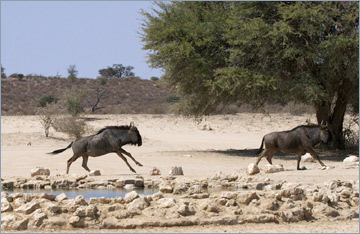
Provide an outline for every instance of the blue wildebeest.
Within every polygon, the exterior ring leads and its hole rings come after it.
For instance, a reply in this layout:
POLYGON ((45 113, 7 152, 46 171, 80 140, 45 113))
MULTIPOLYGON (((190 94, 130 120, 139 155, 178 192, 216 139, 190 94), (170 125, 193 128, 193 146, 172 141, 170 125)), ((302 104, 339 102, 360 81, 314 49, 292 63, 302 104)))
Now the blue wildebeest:
POLYGON ((324 126, 323 122, 319 125, 305 125, 299 126, 291 130, 287 131, 277 132, 273 132, 265 135, 262 140, 262 143, 259 150, 260 155, 259 155, 255 164, 258 165, 262 157, 267 153, 268 155, 266 159, 272 165, 272 158, 275 152, 278 150, 284 153, 298 153, 297 164, 297 170, 301 170, 300 165, 301 156, 306 152, 310 153, 313 157, 317 159, 322 167, 326 167, 324 163, 321 162, 317 153, 312 148, 321 141, 327 144, 331 139, 331 135, 326 123, 324 126), (264 143, 266 148, 262 151, 264 143))
POLYGON ((64 151, 72 146, 73 155, 67 162, 67 169, 66 173, 69 174, 69 169, 71 164, 80 157, 83 157, 82 167, 89 172, 90 170, 87 165, 89 155, 90 157, 96 157, 104 155, 108 153, 115 153, 124 160, 127 165, 132 172, 137 173, 129 164, 127 160, 123 154, 124 154, 131 158, 138 166, 142 166, 142 164, 135 160, 130 153, 121 148, 124 145, 129 144, 141 146, 142 144, 142 139, 138 129, 134 125, 132 121, 129 126, 109 126, 99 130, 97 134, 85 137, 79 138, 70 143, 70 145, 63 149, 56 150, 48 154, 56 154, 60 153, 64 151))

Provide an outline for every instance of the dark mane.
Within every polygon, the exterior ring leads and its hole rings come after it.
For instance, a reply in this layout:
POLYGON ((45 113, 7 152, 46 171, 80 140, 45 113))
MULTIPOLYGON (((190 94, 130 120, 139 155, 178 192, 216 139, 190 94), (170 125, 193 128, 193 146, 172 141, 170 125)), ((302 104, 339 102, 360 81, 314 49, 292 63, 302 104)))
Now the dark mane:
POLYGON ((123 126, 107 126, 104 128, 98 131, 96 135, 99 134, 104 131, 108 129, 124 130, 130 130, 130 126, 126 125, 121 125, 123 126))
POLYGON ((294 128, 289 131, 293 131, 299 128, 316 128, 320 127, 320 125, 312 124, 310 125, 301 125, 294 128))

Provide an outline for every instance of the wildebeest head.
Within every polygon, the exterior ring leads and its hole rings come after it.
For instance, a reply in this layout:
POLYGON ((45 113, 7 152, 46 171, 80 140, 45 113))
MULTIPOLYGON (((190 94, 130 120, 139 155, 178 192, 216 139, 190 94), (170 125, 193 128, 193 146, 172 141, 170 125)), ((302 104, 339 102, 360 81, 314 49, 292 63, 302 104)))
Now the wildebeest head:
POLYGON ((142 138, 137 128, 135 127, 133 122, 130 123, 130 128, 131 140, 130 144, 141 146, 142 144, 142 138))
POLYGON ((328 143, 332 140, 332 137, 327 124, 328 123, 324 124, 323 125, 323 121, 322 121, 319 127, 320 131, 320 140, 323 142, 327 144, 328 143))

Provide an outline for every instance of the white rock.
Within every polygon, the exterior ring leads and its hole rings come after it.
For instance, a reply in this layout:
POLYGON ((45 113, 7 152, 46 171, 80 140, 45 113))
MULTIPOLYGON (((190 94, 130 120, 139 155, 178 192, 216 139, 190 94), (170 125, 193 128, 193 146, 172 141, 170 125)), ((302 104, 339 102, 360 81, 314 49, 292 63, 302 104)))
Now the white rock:
POLYGON ((275 165, 267 164, 264 169, 265 169, 265 173, 274 173, 282 171, 284 171, 283 165, 275 165))
POLYGON ((251 163, 248 167, 246 171, 246 172, 248 175, 252 175, 260 172, 260 171, 257 165, 254 164, 256 163, 251 163))
POLYGON ((132 192, 126 194, 124 199, 126 203, 130 203, 131 202, 137 198, 139 197, 139 196, 136 191, 132 191, 132 192))
POLYGON ((149 206, 150 203, 146 197, 142 196, 138 198, 137 198, 130 203, 129 202, 128 209, 131 210, 137 209, 142 210, 149 206))
POLYGON ((304 162, 315 162, 314 158, 308 153, 307 153, 301 157, 301 160, 304 162))
POLYGON ((153 176, 157 175, 161 175, 161 173, 159 169, 155 167, 154 167, 149 171, 149 175, 153 176))
POLYGON ((67 200, 68 199, 66 194, 64 193, 60 193, 62 194, 57 195, 55 200, 59 202, 65 200, 67 200))
POLYGON ((172 168, 170 172, 169 170, 169 174, 172 175, 184 175, 183 172, 182 167, 175 166, 173 167, 172 168))
POLYGON ((350 156, 346 158, 342 161, 345 163, 348 163, 359 162, 359 157, 355 156, 350 156))
POLYGON ((42 167, 36 167, 36 168, 31 170, 31 175, 32 177, 40 175, 50 175, 50 170, 42 167))
POLYGON ((89 172, 89 175, 92 176, 100 176, 101 175, 100 170, 93 170, 89 172))
POLYGON ((158 200, 159 207, 164 208, 168 208, 172 207, 176 204, 176 200, 173 198, 162 198, 158 200))
POLYGON ((118 179, 115 183, 115 187, 118 188, 122 188, 126 185, 125 184, 124 180, 120 180, 118 179))

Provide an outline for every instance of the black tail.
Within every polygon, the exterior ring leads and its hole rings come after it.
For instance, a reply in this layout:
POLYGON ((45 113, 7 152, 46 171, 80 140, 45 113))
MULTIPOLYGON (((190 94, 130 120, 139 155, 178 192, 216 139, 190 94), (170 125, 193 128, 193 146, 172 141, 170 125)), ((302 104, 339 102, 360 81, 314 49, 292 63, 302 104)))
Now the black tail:
POLYGON ((71 142, 70 145, 69 145, 65 148, 53 151, 53 152, 47 154, 54 154, 52 155, 60 153, 66 150, 72 146, 73 142, 71 142))
POLYGON ((260 147, 257 153, 258 154, 260 154, 262 152, 264 143, 264 137, 263 137, 261 146, 260 147))

